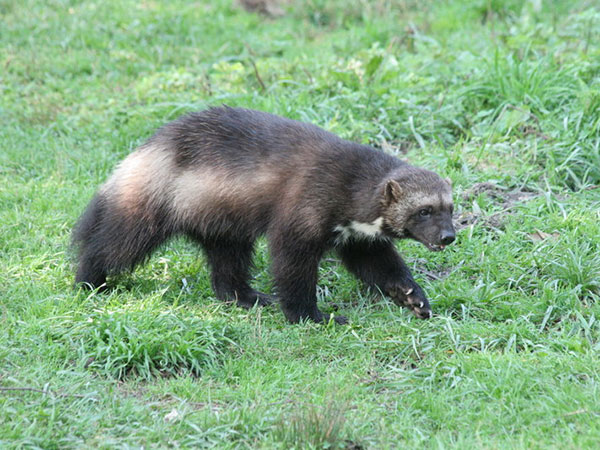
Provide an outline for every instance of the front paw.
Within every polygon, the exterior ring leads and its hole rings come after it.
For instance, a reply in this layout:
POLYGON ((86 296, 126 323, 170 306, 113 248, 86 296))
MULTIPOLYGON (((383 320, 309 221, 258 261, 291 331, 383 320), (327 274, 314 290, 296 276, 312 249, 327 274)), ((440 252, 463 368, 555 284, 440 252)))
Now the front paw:
POLYGON ((423 291, 417 283, 413 282, 407 282, 403 283, 393 283, 386 287, 385 292, 397 305, 406 307, 412 311, 418 318, 424 319, 428 319, 432 317, 432 311, 429 303, 423 291))

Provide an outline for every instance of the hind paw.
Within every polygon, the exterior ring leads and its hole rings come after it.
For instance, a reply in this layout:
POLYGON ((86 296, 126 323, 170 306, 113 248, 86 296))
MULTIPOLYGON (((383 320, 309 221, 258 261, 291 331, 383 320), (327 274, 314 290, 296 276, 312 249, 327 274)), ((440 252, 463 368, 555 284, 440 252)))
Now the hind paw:
POLYGON ((254 291, 243 298, 237 298, 237 304, 242 307, 249 309, 256 305, 261 306, 268 306, 272 304, 276 301, 276 297, 274 296, 256 291, 254 291))

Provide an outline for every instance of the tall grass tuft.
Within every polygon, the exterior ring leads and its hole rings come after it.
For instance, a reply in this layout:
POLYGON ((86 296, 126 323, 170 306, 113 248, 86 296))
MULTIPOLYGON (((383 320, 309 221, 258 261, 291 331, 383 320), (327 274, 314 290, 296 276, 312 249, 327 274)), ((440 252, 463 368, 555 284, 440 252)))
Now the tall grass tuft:
POLYGON ((344 438, 343 431, 345 420, 346 407, 331 401, 322 406, 298 404, 299 410, 292 414, 281 418, 277 425, 275 434, 278 440, 288 449, 330 449, 361 448, 360 445, 344 438))
POLYGON ((96 313, 80 326, 72 330, 69 337, 78 344, 78 351, 80 359, 87 369, 94 370, 103 375, 117 379, 133 376, 148 379, 158 376, 168 376, 188 374, 199 376, 204 368, 216 364, 225 353, 232 350, 235 346, 232 329, 226 323, 179 317, 172 313, 157 314, 149 311, 131 312, 116 311, 111 313, 96 313))

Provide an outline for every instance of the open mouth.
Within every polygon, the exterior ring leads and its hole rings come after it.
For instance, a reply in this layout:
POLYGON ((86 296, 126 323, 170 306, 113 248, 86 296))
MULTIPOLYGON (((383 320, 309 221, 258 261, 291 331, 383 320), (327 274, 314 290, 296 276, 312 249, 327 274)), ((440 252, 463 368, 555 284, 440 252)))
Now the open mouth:
POLYGON ((441 251, 445 249, 447 245, 429 243, 415 236, 406 229, 402 231, 405 237, 411 238, 420 242, 424 245, 431 251, 441 251))
POLYGON ((429 243, 424 242, 424 244, 429 250, 434 251, 440 251, 444 250, 446 246, 440 244, 440 245, 429 243))

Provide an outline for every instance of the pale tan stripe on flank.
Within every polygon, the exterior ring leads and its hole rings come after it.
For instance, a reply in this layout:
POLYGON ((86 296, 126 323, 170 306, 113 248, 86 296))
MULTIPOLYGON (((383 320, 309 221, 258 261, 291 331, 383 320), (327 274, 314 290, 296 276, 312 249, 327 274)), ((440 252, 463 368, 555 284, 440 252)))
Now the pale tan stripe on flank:
POLYGON ((200 215, 208 213, 214 208, 235 208, 243 210, 259 203, 272 200, 273 195, 281 195, 281 192, 277 193, 273 191, 277 184, 277 177, 275 173, 265 169, 252 172, 235 172, 209 167, 204 167, 187 170, 174 180, 173 193, 173 208, 177 217, 183 220, 193 220, 200 215))
POLYGON ((155 201, 168 194, 171 181, 174 175, 172 157, 168 150, 155 145, 140 147, 121 162, 110 178, 100 190, 109 197, 115 199, 120 207, 132 213, 139 209, 146 201, 155 201))

